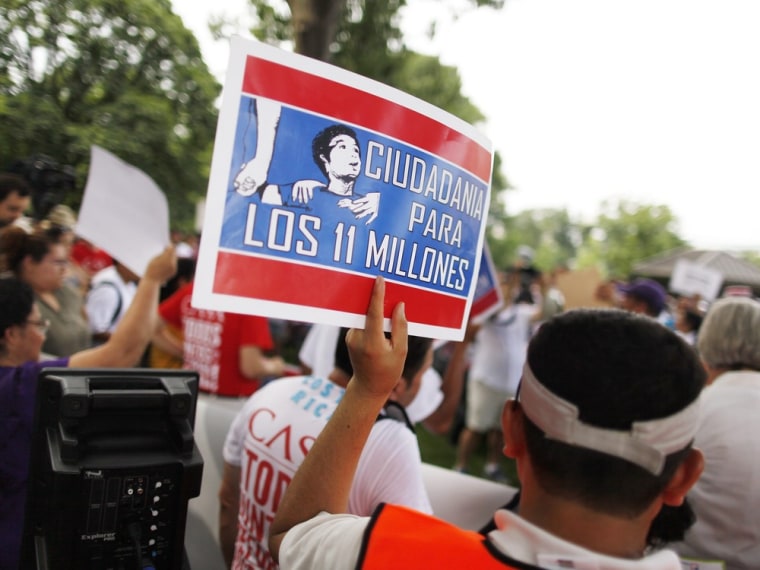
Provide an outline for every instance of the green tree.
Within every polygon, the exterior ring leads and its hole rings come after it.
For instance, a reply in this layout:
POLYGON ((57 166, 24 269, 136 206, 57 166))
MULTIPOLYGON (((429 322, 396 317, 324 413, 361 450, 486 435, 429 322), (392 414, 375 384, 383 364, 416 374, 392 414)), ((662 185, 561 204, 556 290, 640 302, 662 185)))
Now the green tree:
POLYGON ((529 210, 513 215, 508 215, 502 205, 492 206, 487 231, 487 237, 494 262, 500 267, 507 267, 515 261, 517 248, 524 243, 535 250, 535 266, 543 271, 548 271, 560 264, 575 268, 596 267, 606 276, 628 278, 632 267, 638 260, 687 244, 678 234, 678 220, 667 206, 639 204, 624 201, 615 203, 604 202, 596 220, 590 224, 571 218, 566 209, 549 209, 529 210))
POLYGON ((566 209, 540 209, 538 210, 527 210, 511 216, 507 215, 502 218, 499 226, 490 222, 487 232, 491 253, 496 265, 503 268, 512 265, 515 261, 517 249, 521 245, 527 245, 535 251, 534 263, 537 268, 543 271, 549 271, 559 265, 568 265, 573 264, 582 241, 581 225, 572 219, 566 209))
MULTIPOLYGON (((172 11, 169 0, 0 0, 3 17, 0 21, 0 116, 1 120, 0 159, 6 165, 20 158, 41 152, 76 168, 80 189, 84 184, 89 163, 89 148, 95 143, 148 173, 167 194, 175 221, 191 225, 195 201, 205 194, 217 114, 215 104, 220 88, 202 59, 197 40, 172 11)), ((78 207, 82 192, 66 198, 67 203, 78 207)))
POLYGON ((645 205, 623 200, 615 202, 604 202, 593 230, 588 232, 584 246, 584 255, 587 261, 590 253, 596 251, 608 276, 628 278, 634 263, 640 260, 687 244, 678 234, 678 221, 668 206, 660 205, 645 205))
MULTIPOLYGON (((402 35, 399 29, 399 12, 406 4, 406 0, 386 0, 381 2, 368 0, 249 0, 256 13, 258 23, 252 31, 261 40, 270 43, 292 42, 295 52, 324 61, 332 62, 350 69, 357 69, 338 61, 341 55, 366 62, 361 69, 381 69, 389 64, 383 54, 404 49, 402 35)), ((505 0, 468 0, 471 5, 477 7, 486 6, 501 9, 505 0)))
MULTIPOLYGON (((462 93, 461 79, 456 68, 441 64, 439 58, 416 53, 406 47, 399 25, 400 11, 406 4, 406 0, 390 0, 379 2, 360 0, 250 0, 256 16, 256 22, 251 32, 259 39, 268 43, 281 46, 291 44, 295 52, 328 62, 399 89, 446 110, 474 125, 486 118, 462 93)), ((211 27, 217 38, 223 36, 227 22, 218 18, 211 27)), ((503 0, 469 0, 474 5, 503 6, 503 0)))
POLYGON ((754 251, 744 251, 740 253, 740 258, 752 264, 760 267, 760 252, 754 251))

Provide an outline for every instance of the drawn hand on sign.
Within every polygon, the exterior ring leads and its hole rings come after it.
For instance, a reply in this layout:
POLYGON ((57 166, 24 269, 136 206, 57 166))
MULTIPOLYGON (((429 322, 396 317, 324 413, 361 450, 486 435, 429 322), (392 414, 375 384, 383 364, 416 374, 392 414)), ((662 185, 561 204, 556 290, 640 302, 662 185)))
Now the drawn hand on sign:
POLYGON ((362 197, 352 200, 348 198, 341 199, 338 203, 338 207, 347 208, 354 214, 357 219, 362 219, 369 216, 365 223, 370 224, 373 220, 377 218, 379 208, 380 192, 371 192, 362 197))
POLYGON ((291 194, 291 202, 305 204, 309 202, 313 197, 315 189, 316 188, 325 186, 324 182, 315 180, 301 180, 294 183, 291 194))
POLYGON ((234 181, 234 186, 237 192, 243 196, 249 196, 255 193, 266 180, 269 163, 264 164, 262 160, 257 160, 258 156, 254 158, 248 162, 243 164, 240 171, 234 181))
POLYGON ((274 151, 274 144, 281 113, 281 105, 274 101, 263 99, 255 99, 255 106, 257 134, 256 152, 254 157, 241 165, 240 171, 234 181, 234 189, 243 196, 249 196, 255 193, 260 187, 266 183, 271 162, 274 151))

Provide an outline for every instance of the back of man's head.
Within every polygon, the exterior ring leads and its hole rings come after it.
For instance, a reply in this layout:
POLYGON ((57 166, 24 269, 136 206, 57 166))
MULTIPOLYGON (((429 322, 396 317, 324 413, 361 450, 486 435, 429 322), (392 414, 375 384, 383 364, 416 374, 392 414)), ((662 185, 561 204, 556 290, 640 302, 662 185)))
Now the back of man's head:
POLYGON ((704 384, 705 375, 694 350, 675 334, 652 319, 619 310, 576 310, 564 313, 542 325, 530 344, 519 398, 526 417, 525 426, 526 444, 538 483, 547 493, 581 503, 587 508, 617 516, 635 516, 643 512, 663 490, 677 468, 689 453, 698 417, 698 397, 704 384))
MULTIPOLYGON (((407 382, 411 382, 412 378, 417 374, 425 363, 426 357, 432 343, 432 339, 420 337, 410 335, 408 338, 408 348, 402 376, 407 382)), ((335 367, 341 370, 350 378, 353 374, 353 369, 345 339, 348 329, 346 328, 341 328, 338 337, 335 353, 335 367)))

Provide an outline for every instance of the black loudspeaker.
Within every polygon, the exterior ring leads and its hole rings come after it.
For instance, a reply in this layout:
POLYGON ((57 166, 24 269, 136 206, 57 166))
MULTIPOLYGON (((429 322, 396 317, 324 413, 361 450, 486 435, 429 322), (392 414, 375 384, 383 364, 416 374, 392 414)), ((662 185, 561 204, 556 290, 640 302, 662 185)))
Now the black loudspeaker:
POLYGON ((137 569, 180 570, 187 567, 183 546, 188 501, 200 493, 203 463, 193 437, 198 385, 198 373, 184 370, 47 368, 41 372, 39 380, 35 428, 33 435, 21 568, 42 570, 133 570, 137 569))

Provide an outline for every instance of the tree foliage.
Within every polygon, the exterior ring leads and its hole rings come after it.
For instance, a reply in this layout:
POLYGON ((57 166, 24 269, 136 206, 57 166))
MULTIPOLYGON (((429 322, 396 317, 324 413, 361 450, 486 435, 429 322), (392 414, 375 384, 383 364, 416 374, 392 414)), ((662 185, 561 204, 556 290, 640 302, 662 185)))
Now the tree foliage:
MULTIPOLYGON (((475 124, 485 119, 482 113, 462 92, 462 84, 457 68, 441 64, 438 58, 413 52, 406 47, 400 27, 400 11, 406 4, 406 0, 390 0, 379 2, 359 0, 250 0, 256 16, 256 23, 251 31, 258 39, 274 45, 293 45, 295 52, 328 62, 399 89, 444 109, 470 123, 475 124)), ((473 5, 502 6, 503 0, 470 0, 473 5)), ((222 34, 223 22, 217 22, 215 28, 218 35, 222 34)))
POLYGON ((535 250, 535 266, 543 271, 548 271, 560 265, 576 268, 594 266, 605 276, 629 279, 634 264, 643 259, 688 244, 678 235, 678 220, 667 206, 635 203, 626 201, 603 203, 601 211, 592 222, 578 220, 570 216, 566 209, 550 209, 528 210, 501 220, 490 219, 487 231, 492 256, 497 267, 509 267, 515 262, 517 248, 521 245, 527 245, 535 250))
MULTIPOLYGON (((167 194, 174 218, 190 224, 195 200, 205 193, 217 113, 214 104, 220 88, 202 59, 197 40, 172 11, 169 0, 0 0, 4 18, 0 20, 0 117, 3 125, 0 140, 0 159, 5 164, 39 152, 76 167, 79 187, 83 186, 89 163, 89 149, 93 143, 101 146, 149 174, 167 194)), ((81 194, 66 199, 72 206, 78 206, 81 194)))
MULTIPOLYGON (((393 51, 403 48, 403 39, 399 27, 399 12, 406 4, 406 0, 385 0, 381 2, 370 0, 249 0, 256 13, 258 23, 252 31, 261 40, 270 43, 292 42, 295 52, 352 69, 339 60, 341 53, 355 59, 375 60, 369 65, 361 65, 361 69, 380 69, 386 64, 382 54, 387 50, 393 51)), ((488 6, 494 8, 501 8, 505 0, 467 0, 472 7, 488 6)))
POLYGON ((615 202, 603 202, 596 226, 600 231, 597 240, 609 274, 613 276, 628 276, 635 262, 668 250, 685 245, 685 241, 678 235, 678 221, 668 206, 660 205, 645 205, 623 200, 615 202))
POLYGON ((572 219, 566 209, 542 209, 538 210, 528 210, 512 216, 507 215, 498 223, 489 223, 487 234, 491 255, 497 267, 505 268, 514 264, 519 246, 526 245, 532 248, 535 253, 534 262, 537 268, 547 271, 561 265, 568 265, 574 261, 582 243, 584 230, 580 224, 572 219))

